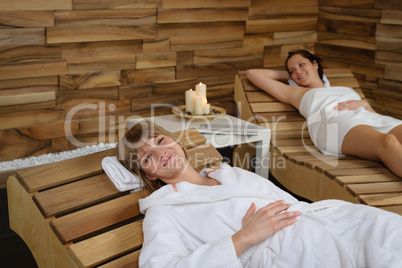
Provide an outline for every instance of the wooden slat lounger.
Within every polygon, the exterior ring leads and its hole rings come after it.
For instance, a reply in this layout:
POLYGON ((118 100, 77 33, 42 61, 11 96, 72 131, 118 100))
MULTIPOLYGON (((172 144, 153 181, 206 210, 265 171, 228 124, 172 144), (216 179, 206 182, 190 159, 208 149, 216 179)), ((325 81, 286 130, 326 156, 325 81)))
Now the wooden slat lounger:
MULTIPOLYGON (((39 267, 134 267, 138 267, 138 258, 143 239, 142 232, 142 216, 139 211, 138 199, 143 198, 142 193, 119 192, 103 171, 101 165, 101 161, 104 157, 115 155, 115 149, 105 151, 60 162, 28 169, 19 172, 9 177, 7 184, 10 223, 10 227, 23 239, 31 251, 39 267)), ((209 144, 205 144, 206 140, 197 130, 186 130, 190 135, 182 135, 188 139, 184 143, 188 149, 191 164, 199 171, 206 166, 218 167, 222 158, 216 149, 209 144), (194 157, 202 152, 205 156, 205 163, 194 157)))
MULTIPOLYGON (((320 154, 309 138, 307 128, 303 129, 304 118, 292 106, 281 103, 271 96, 253 85, 247 78, 245 72, 241 71, 235 77, 235 98, 241 113, 241 118, 245 120, 252 118, 252 121, 272 129, 270 172, 284 187, 298 195, 313 201, 333 198, 380 207, 386 210, 402 214, 402 180, 390 172, 382 163, 360 159, 353 157, 337 157, 320 154)), ((346 86, 355 89, 363 99, 364 95, 360 89, 357 81, 351 71, 343 69, 329 69, 324 71, 332 86, 346 86)))

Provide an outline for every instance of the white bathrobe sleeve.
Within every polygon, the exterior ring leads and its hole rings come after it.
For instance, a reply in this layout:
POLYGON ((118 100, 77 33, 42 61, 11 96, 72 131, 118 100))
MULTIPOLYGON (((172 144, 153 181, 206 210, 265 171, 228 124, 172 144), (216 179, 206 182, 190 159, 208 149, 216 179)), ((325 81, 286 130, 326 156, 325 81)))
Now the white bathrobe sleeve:
POLYGON ((145 218, 143 224, 144 242, 139 261, 139 267, 155 267, 159 268, 166 267, 186 268, 191 267, 217 267, 239 268, 241 265, 237 258, 231 236, 225 237, 213 242, 205 243, 200 246, 196 245, 187 237, 192 235, 190 231, 183 228, 176 221, 171 214, 162 207, 155 207, 148 210, 145 218))

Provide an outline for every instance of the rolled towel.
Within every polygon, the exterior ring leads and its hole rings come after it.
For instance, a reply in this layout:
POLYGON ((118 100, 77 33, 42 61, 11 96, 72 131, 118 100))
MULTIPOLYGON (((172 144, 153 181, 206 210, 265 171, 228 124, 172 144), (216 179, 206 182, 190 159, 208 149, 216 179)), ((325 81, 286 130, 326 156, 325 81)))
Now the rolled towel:
MULTIPOLYGON (((330 87, 330 83, 325 74, 324 73, 323 78, 324 86, 326 87, 330 87)), ((290 79, 288 81, 289 85, 296 86, 298 85, 294 80, 290 79)))
POLYGON ((118 190, 121 192, 132 190, 140 187, 139 178, 122 165, 117 159, 115 155, 112 157, 105 157, 102 161, 102 167, 105 172, 118 190))

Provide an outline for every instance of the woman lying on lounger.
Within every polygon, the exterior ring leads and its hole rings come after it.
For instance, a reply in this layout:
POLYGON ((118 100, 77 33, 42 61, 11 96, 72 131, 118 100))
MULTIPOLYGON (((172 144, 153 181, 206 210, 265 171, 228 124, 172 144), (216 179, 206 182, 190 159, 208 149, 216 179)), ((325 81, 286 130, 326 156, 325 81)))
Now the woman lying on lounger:
POLYGON ((263 69, 252 69, 247 71, 247 77, 254 84, 282 102, 293 105, 306 118, 311 139, 316 147, 324 154, 341 155, 350 155, 376 161, 382 161, 393 173, 402 178, 402 121, 375 113, 367 101, 363 101, 353 89, 345 87, 332 87, 324 86, 323 68, 318 58, 305 50, 299 50, 294 52, 290 52, 286 62, 287 71, 282 71, 263 69), (288 85, 278 81, 292 78, 294 85, 288 85))
POLYGON ((135 125, 127 132, 118 145, 118 156, 127 168, 139 177, 143 184, 154 193, 139 201, 140 210, 145 216, 143 224, 144 241, 139 260, 139 267, 226 267, 379 267, 399 267, 402 262, 402 216, 364 205, 358 205, 336 200, 328 200, 310 204, 301 202, 278 188, 268 180, 250 172, 223 164, 218 170, 204 169, 199 173, 187 162, 185 148, 178 143, 172 135, 159 127, 143 122, 135 125))

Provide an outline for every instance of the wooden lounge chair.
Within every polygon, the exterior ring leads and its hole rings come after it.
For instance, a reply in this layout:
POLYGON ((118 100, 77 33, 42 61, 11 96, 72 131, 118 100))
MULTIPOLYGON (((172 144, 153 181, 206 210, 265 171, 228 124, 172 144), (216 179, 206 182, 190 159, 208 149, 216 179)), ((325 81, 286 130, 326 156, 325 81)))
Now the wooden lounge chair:
MULTIPOLYGON (((356 203, 361 203, 382 208, 402 215, 402 180, 390 172, 382 163, 350 157, 338 157, 323 155, 314 146, 309 138, 307 128, 303 128, 304 118, 292 106, 281 103, 271 96, 253 85, 247 78, 245 72, 241 71, 235 77, 235 100, 238 104, 243 121, 251 119, 257 124, 271 128, 271 149, 270 172, 278 182, 293 193, 313 201, 328 199, 340 199, 356 203)), ((357 81, 351 71, 342 69, 329 69, 324 71, 332 86, 346 86, 355 89, 363 99, 364 95, 360 89, 357 81)))
MULTIPOLYGON (((142 216, 139 211, 138 200, 143 197, 141 192, 119 192, 103 171, 101 165, 101 161, 104 157, 115 155, 114 149, 51 164, 27 169, 10 176, 7 183, 8 202, 9 206, 10 227, 23 239, 31 251, 39 267, 116 267, 137 267, 139 254, 143 239, 142 228, 142 216)), ((184 144, 188 149, 190 163, 198 170, 206 166, 218 167, 222 158, 216 149, 209 144, 205 144, 206 140, 198 131, 191 129, 186 131, 184 144), (205 163, 194 157, 200 152, 204 154, 205 163)))

